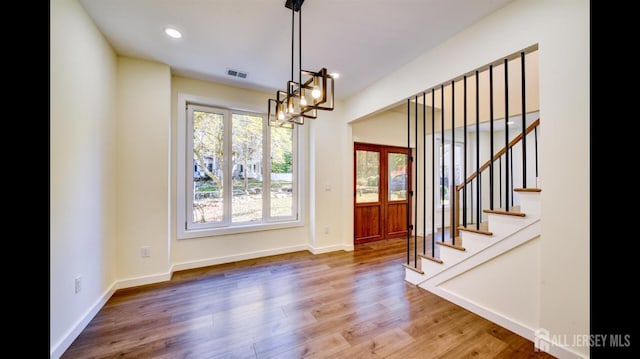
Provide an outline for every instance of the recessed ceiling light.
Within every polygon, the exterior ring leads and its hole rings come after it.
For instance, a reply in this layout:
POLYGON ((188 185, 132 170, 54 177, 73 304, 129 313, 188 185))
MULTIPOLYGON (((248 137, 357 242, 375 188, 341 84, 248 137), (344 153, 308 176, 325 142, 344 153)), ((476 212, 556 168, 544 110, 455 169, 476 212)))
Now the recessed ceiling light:
POLYGON ((512 125, 516 122, 512 121, 508 121, 507 123, 508 125, 512 125))
POLYGON ((332 78, 333 77, 335 79, 336 79, 340 77, 340 74, 338 73, 334 73, 336 72, 330 74, 332 78))
POLYGON ((169 36, 177 39, 182 37, 182 36, 181 32, 176 29, 171 27, 166 27, 168 28, 165 28, 164 32, 169 36))

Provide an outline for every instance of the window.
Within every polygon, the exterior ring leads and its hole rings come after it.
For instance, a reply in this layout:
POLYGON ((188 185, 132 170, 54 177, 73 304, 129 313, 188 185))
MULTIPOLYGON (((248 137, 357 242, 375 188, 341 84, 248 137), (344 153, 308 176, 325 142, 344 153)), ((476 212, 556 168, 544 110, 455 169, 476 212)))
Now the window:
POLYGON ((178 122, 179 151, 178 160, 178 238, 188 238, 301 225, 298 212, 297 155, 297 128, 275 128, 267 126, 264 114, 229 109, 205 105, 200 101, 191 101, 181 94, 177 103, 187 109, 178 122))
MULTIPOLYGON (((444 156, 442 155, 443 151, 442 142, 439 138, 439 143, 437 151, 437 155, 438 161, 436 170, 439 177, 439 191, 436 197, 436 202, 438 206, 444 205, 449 206, 449 194, 452 184, 450 180, 452 174, 451 171, 451 164, 453 160, 450 140, 446 140, 444 146, 444 156), (444 164, 444 173, 443 170, 443 162, 444 164)), ((454 180, 456 185, 462 183, 462 158, 463 154, 462 149, 462 143, 456 142, 454 147, 455 153, 455 176, 454 180)))

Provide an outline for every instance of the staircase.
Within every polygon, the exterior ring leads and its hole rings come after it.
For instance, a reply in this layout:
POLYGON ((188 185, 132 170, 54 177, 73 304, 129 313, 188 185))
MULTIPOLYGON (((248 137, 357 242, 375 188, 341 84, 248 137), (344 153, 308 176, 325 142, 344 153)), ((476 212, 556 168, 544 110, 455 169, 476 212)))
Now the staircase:
POLYGON ((435 258, 427 255, 419 254, 420 261, 419 268, 405 266, 405 280, 413 284, 428 290, 434 292, 440 284, 465 272, 472 270, 476 267, 506 252, 539 236, 541 232, 541 219, 540 206, 541 190, 536 188, 528 188, 524 189, 514 189, 515 195, 519 197, 520 206, 509 211, 495 210, 484 210, 488 215, 488 220, 482 224, 481 229, 458 227, 461 237, 457 239, 455 245, 445 242, 436 241, 439 258, 435 258))
POLYGON ((415 188, 409 192, 406 213, 414 215, 407 220, 405 280, 533 341, 540 325, 541 289, 544 284, 541 280, 542 264, 540 254, 543 243, 541 233, 541 190, 536 186, 540 181, 538 147, 540 118, 538 105, 527 101, 525 50, 518 55, 513 54, 457 78, 436 86, 407 100, 407 148, 411 154, 409 160, 413 169, 415 188), (494 91, 503 84, 493 81, 493 71, 504 71, 504 91, 494 91), (509 82, 519 84, 515 90, 508 91, 509 82), (517 110, 508 105, 518 93, 519 100, 511 103, 517 110), (514 65, 521 76, 512 77, 514 65), (499 114, 494 109, 505 110, 499 114), (463 91, 454 91, 461 86, 463 91))

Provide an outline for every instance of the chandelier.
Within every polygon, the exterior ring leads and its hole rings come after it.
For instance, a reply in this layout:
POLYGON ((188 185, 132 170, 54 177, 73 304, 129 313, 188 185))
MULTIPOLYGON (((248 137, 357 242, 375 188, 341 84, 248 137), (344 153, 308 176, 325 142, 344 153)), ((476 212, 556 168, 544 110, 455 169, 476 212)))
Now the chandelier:
POLYGON ((286 89, 276 91, 276 97, 268 100, 268 122, 270 126, 291 128, 294 124, 303 125, 305 118, 313 119, 317 118, 317 110, 334 110, 334 78, 324 67, 318 71, 302 70, 302 33, 301 6, 305 0, 286 0, 285 7, 291 9, 291 79, 287 82, 286 89), (294 76, 295 12, 298 12, 298 77, 296 82, 294 76))

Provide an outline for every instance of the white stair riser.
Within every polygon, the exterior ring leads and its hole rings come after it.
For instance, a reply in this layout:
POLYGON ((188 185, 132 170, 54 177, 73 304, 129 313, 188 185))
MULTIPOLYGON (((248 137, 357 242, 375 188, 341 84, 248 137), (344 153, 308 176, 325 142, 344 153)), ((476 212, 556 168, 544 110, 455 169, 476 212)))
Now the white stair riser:
POLYGON ((467 251, 474 253, 498 241, 498 237, 492 236, 471 232, 461 231, 461 234, 463 246, 467 251))
POLYGON ((453 265, 466 257, 468 254, 463 251, 451 248, 444 246, 440 246, 440 259, 449 266, 453 265))
POLYGON ((422 275, 412 270, 405 268, 405 281, 406 281, 415 285, 423 281, 424 281, 425 277, 422 275))
POLYGON ((540 212, 540 192, 516 192, 516 195, 519 196, 520 206, 520 212, 526 213, 527 217, 536 218, 540 218, 541 213, 540 212))
POLYGON ((485 248, 495 242, 496 241, 488 240, 483 240, 477 239, 473 238, 475 239, 468 239, 464 240, 463 245, 463 246, 466 250, 466 252, 471 253, 476 253, 481 250, 485 248))
POLYGON ((502 238, 512 233, 518 229, 528 224, 533 222, 535 219, 527 217, 528 216, 523 217, 507 215, 488 213, 488 230, 493 233, 493 235, 497 237, 502 238))
POLYGON ((440 272, 448 267, 449 266, 443 263, 438 263, 427 259, 421 258, 421 267, 426 277, 429 277, 436 274, 440 272))

